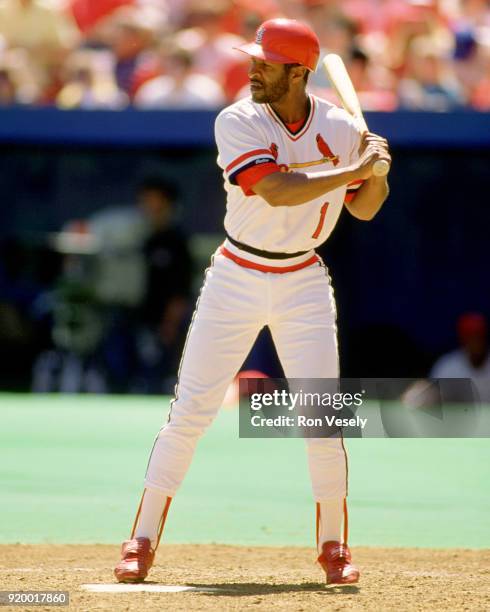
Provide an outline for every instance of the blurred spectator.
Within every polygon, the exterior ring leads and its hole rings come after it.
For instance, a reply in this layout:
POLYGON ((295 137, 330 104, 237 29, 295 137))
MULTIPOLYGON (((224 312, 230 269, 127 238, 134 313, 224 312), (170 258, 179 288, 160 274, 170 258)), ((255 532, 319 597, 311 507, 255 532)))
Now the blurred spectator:
POLYGON ((470 101, 478 110, 486 110, 488 98, 485 82, 488 80, 490 48, 490 4, 485 0, 463 0, 457 3, 456 9, 451 16, 450 25, 455 40, 454 57, 455 68, 458 79, 467 92, 470 101))
POLYGON ((490 26, 490 18, 488 0, 460 0, 456 5, 457 15, 456 19, 458 23, 464 23, 471 27, 490 26))
POLYGON ((245 43, 243 38, 234 34, 224 31, 222 21, 231 3, 227 0, 194 0, 190 6, 187 20, 190 27, 177 33, 176 40, 179 45, 193 55, 195 71, 206 75, 220 82, 228 66, 236 60, 236 52, 233 48, 245 43))
MULTIPOLYGON (((490 108, 490 7, 487 0, 277 0, 0 0, 0 65, 3 69, 0 100, 2 106, 21 104, 58 104, 64 108, 120 108, 131 102, 144 84, 154 81, 138 98, 138 106, 164 108, 169 106, 214 107, 222 105, 222 87, 226 103, 248 94, 247 61, 232 48, 253 38, 257 25, 265 19, 282 16, 304 20, 312 25, 319 37, 323 53, 338 52, 347 62, 365 109, 387 111, 399 107, 409 110, 449 111, 464 106, 484 111, 490 108), (81 67, 81 50, 107 51, 112 60, 100 60, 98 55, 81 67), (172 41, 180 52, 159 52, 168 40, 172 41), (198 74, 212 80, 197 79, 198 74)), ((338 103, 323 72, 320 68, 310 79, 310 87, 316 94, 338 103)))
POLYGON ((0 32, 5 38, 9 47, 22 47, 34 53, 36 57, 62 49, 66 50, 74 47, 78 38, 78 33, 74 23, 68 14, 59 8, 47 5, 38 0, 4 0, 0 4, 0 32))
MULTIPOLYGON (((16 48, 5 50, 1 57, 0 64, 6 73, 6 78, 9 82, 10 97, 13 93, 11 104, 19 104, 26 105, 36 103, 40 94, 43 83, 41 77, 40 66, 32 61, 30 55, 25 49, 16 48)), ((8 96, 4 98, 3 105, 7 106, 8 96)))
POLYGON ((481 73, 479 82, 475 86, 471 94, 471 101, 474 108, 480 111, 490 111, 490 27, 489 29, 489 39, 485 45, 481 45, 478 52, 479 64, 481 68, 481 73))
POLYGON ((123 6, 135 4, 135 0, 71 0, 70 6, 72 14, 81 32, 85 34, 89 33, 98 23, 119 8, 123 6))
MULTIPOLYGON (((15 93, 10 104, 30 104, 37 103, 43 89, 47 84, 47 67, 54 62, 61 62, 64 56, 77 45, 79 34, 73 20, 57 6, 44 4, 38 0, 0 0, 0 60, 4 68, 8 70, 11 83, 15 86, 15 93)), ((7 105, 5 97, 2 105, 7 105)))
POLYGON ((191 278, 192 270, 191 257, 186 239, 175 221, 175 206, 178 194, 173 184, 159 177, 149 177, 141 184, 138 196, 139 205, 149 222, 152 230, 144 248, 147 265, 147 284, 142 306, 142 320, 145 324, 139 338, 139 351, 142 364, 139 391, 153 393, 170 392, 176 380, 178 362, 184 341, 191 308, 191 278))
POLYGON ((114 78, 112 57, 106 52, 85 50, 78 52, 71 57, 66 68, 67 75, 65 79, 65 84, 59 92, 56 98, 56 104, 61 108, 68 109, 72 108, 95 109, 99 108, 114 109, 121 109, 129 103, 129 97, 118 88, 114 78))
POLYGON ((41 106, 54 106, 58 95, 63 88, 67 77, 67 67, 77 52, 74 50, 73 54, 69 54, 67 58, 59 57, 51 58, 44 67, 43 81, 37 95, 37 104, 41 106))
MULTIPOLYGON (((321 50, 320 53, 320 61, 328 53, 333 52, 339 54, 345 61, 349 53, 356 43, 357 27, 355 22, 345 16, 338 8, 335 4, 316 2, 307 5, 307 14, 308 19, 319 38, 321 50)), ((330 88, 330 84, 323 70, 318 70, 310 76, 309 85, 321 95, 326 94, 327 99, 332 99, 333 94, 330 88)))
POLYGON ((435 41, 428 37, 416 37, 410 44, 408 52, 406 73, 399 86, 400 108, 411 110, 421 110, 442 112, 453 110, 462 106, 464 101, 461 89, 456 79, 451 65, 448 60, 447 53, 444 49, 440 48, 435 41))
POLYGON ((61 62, 66 55, 75 48, 79 40, 79 32, 71 16, 62 9, 60 4, 54 5, 48 5, 39 0, 2 0, 0 4, 0 34, 4 39, 7 46, 7 50, 15 59, 15 70, 30 75, 24 81, 25 86, 20 93, 24 103, 36 103, 42 95, 42 91, 48 84, 47 67, 54 62, 61 62))
POLYGON ((448 53, 453 45, 453 37, 448 27, 447 17, 441 9, 441 3, 436 0, 410 0, 401 2, 396 0, 393 2, 389 2, 387 10, 382 11, 385 18, 383 34, 386 39, 386 44, 384 61, 397 73, 403 70, 407 59, 407 54, 412 41, 417 38, 428 38, 432 46, 439 50, 444 48, 448 53))
POLYGON ((455 31, 454 43, 455 43, 453 54, 453 63, 455 74, 462 88, 467 92, 470 97, 481 77, 481 68, 478 50, 478 46, 472 32, 468 30, 455 31))
POLYGON ((135 7, 121 10, 114 14, 109 23, 109 31, 107 42, 115 58, 114 70, 117 87, 132 97, 136 89, 135 75, 144 63, 148 61, 148 55, 151 54, 155 38, 155 25, 152 19, 152 14, 135 7))
POLYGON ((0 107, 5 106, 11 106, 16 105, 19 101, 17 93, 17 86, 11 73, 8 68, 4 67, 0 67, 0 107))
POLYGON ((346 61, 347 68, 355 89, 358 94, 361 105, 364 110, 379 111, 392 111, 396 109, 398 105, 398 100, 396 94, 392 89, 395 84, 394 79, 385 71, 379 66, 373 66, 368 55, 359 47, 352 47, 349 52, 346 61))
POLYGON ((149 109, 154 108, 167 108, 172 107, 181 109, 190 108, 216 108, 225 104, 225 99, 223 91, 219 84, 210 77, 202 74, 196 74, 193 70, 193 56, 189 51, 176 47, 169 52, 165 51, 162 61, 165 74, 146 81, 138 90, 135 96, 134 103, 137 107, 149 109))
POLYGON ((490 362, 487 321, 483 315, 476 313, 468 313, 459 318, 457 328, 459 341, 461 348, 440 357, 433 366, 430 374, 430 378, 468 378, 472 380, 477 390, 480 400, 484 402, 490 402, 490 362))
POLYGON ((225 15, 221 19, 222 29, 227 32, 239 35, 249 40, 249 37, 244 35, 244 31, 247 21, 258 19, 258 23, 262 23, 265 20, 286 15, 286 11, 281 10, 277 0, 232 0, 228 5, 228 9, 225 15))
MULTIPOLYGON (((247 87, 249 83, 248 73, 250 61, 248 57, 241 53, 237 52, 235 58, 228 64, 223 73, 222 85, 228 103, 232 103, 237 97, 243 97, 238 95, 242 88, 247 87)), ((256 31, 263 19, 263 17, 257 11, 250 11, 243 19, 240 33, 245 40, 254 40, 256 31)), ((245 95, 249 95, 248 91, 245 95)))
POLYGON ((323 2, 306 2, 306 15, 307 19, 311 24, 319 39, 321 48, 325 52, 333 52, 338 54, 345 58, 353 44, 356 36, 359 31, 358 26, 342 9, 337 3, 323 2))

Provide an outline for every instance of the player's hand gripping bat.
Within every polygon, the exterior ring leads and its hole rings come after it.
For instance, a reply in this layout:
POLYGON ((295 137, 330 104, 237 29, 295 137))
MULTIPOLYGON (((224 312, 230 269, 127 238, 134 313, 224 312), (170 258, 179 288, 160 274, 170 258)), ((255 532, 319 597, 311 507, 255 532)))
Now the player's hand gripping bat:
MULTIPOLYGON (((344 109, 357 119, 362 132, 367 132, 368 128, 362 113, 359 100, 344 64, 340 56, 336 54, 328 54, 323 61, 324 68, 331 83, 343 105, 344 109)), ((373 174, 379 177, 387 175, 391 165, 385 160, 377 160, 373 166, 373 174)))

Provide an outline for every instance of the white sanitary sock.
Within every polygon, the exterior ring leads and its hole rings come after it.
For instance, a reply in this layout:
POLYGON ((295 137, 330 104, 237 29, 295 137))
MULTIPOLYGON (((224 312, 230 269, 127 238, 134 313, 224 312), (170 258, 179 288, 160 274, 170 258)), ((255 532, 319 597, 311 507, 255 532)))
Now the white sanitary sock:
POLYGON ((342 542, 342 529, 344 510, 344 497, 320 503, 320 517, 318 541, 319 554, 322 552, 322 543, 329 541, 335 541, 342 542))
POLYGON ((146 488, 145 491, 140 514, 134 537, 145 537, 150 539, 152 548, 155 549, 158 537, 158 529, 167 499, 166 495, 156 490, 146 488))

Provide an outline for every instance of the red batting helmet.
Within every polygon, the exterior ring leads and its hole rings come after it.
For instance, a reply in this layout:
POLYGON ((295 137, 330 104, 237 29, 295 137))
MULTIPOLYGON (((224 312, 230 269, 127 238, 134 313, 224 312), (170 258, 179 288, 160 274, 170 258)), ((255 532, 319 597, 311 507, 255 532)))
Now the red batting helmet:
POLYGON ((237 47, 237 49, 254 57, 273 63, 279 63, 283 64, 296 63, 306 67, 311 71, 315 71, 319 56, 320 48, 318 38, 311 28, 305 24, 291 19, 277 18, 263 22, 257 30, 255 42, 237 47))

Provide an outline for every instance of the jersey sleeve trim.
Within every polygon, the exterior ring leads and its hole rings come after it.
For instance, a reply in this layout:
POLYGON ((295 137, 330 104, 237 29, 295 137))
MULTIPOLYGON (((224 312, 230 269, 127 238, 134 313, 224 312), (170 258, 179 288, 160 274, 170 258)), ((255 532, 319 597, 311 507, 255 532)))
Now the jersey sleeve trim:
POLYGON ((266 149, 256 149, 241 155, 233 161, 227 166, 226 165, 225 171, 228 176, 232 170, 235 172, 239 169, 245 164, 249 162, 254 161, 261 159, 274 162, 274 158, 270 150, 266 149))
POLYGON ((270 162, 259 165, 253 165, 239 172, 235 179, 237 184, 239 185, 246 196, 250 196, 254 195, 253 186, 266 176, 281 170, 275 162, 270 162))

